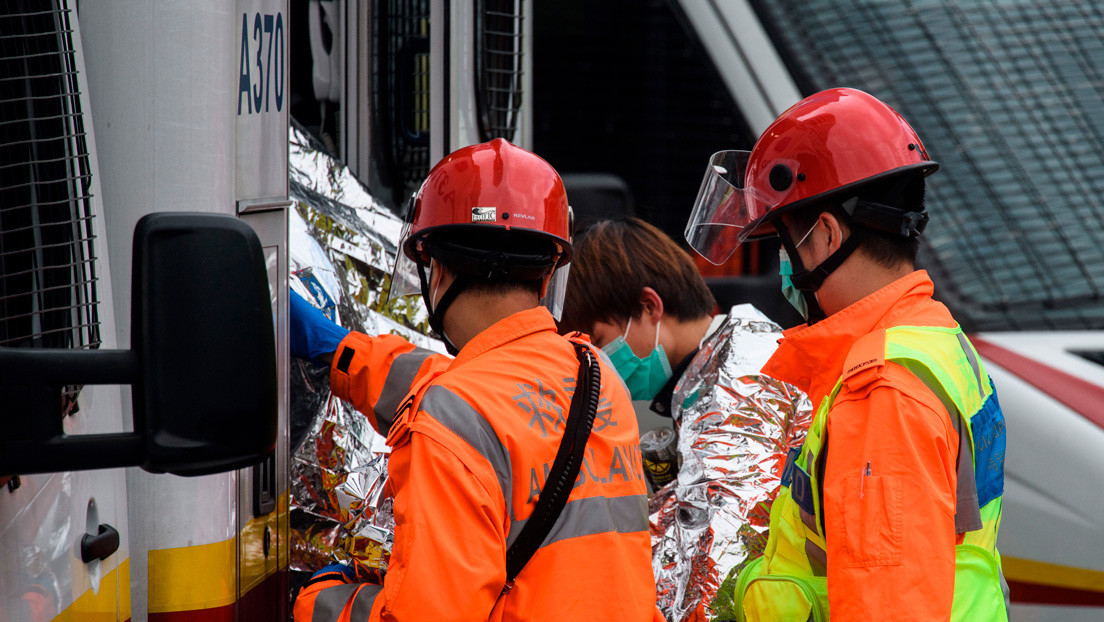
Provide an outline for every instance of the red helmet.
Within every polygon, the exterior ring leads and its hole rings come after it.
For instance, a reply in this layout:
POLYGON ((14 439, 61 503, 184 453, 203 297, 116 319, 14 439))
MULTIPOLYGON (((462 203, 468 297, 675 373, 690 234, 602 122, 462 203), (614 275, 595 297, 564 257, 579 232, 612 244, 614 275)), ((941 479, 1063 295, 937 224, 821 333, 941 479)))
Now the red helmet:
POLYGON ((865 92, 847 88, 834 88, 811 95, 785 111, 765 130, 750 152, 721 152, 713 156, 686 231, 688 241, 706 258, 721 264, 743 240, 775 235, 771 222, 781 214, 835 196, 844 197, 866 183, 915 169, 927 176, 938 168, 909 124, 895 110, 865 92))
POLYGON ((450 154, 435 165, 415 196, 407 224, 400 241, 402 251, 397 258, 389 298, 421 292, 418 273, 433 254, 451 268, 479 277, 504 276, 525 279, 556 273, 545 299, 555 314, 562 299, 561 281, 566 281, 566 270, 556 270, 570 261, 572 216, 560 175, 542 158, 501 138, 462 148, 450 154), (512 240, 513 252, 500 247, 507 239, 512 240), (543 246, 526 242, 543 239, 551 243, 543 246), (519 242, 530 250, 517 252, 519 242), (434 240, 447 240, 448 248, 434 240))
POLYGON ((559 174, 542 158, 501 138, 462 148, 448 155, 433 168, 415 196, 409 231, 403 242, 403 250, 412 260, 419 241, 434 232, 454 228, 494 228, 528 233, 554 241, 564 254, 558 265, 568 262, 571 254, 570 231, 570 211, 565 190, 559 174))

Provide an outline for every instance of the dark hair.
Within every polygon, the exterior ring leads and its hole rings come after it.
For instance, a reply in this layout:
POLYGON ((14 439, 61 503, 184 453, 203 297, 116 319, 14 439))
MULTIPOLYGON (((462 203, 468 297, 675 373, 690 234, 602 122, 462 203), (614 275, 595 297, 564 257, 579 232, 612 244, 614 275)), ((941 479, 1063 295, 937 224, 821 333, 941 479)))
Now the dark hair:
POLYGON ((564 332, 574 330, 589 331, 594 322, 628 319, 637 315, 643 310, 640 298, 644 287, 652 287, 663 301, 664 313, 682 321, 693 320, 710 314, 717 304, 689 255, 661 230, 636 217, 596 222, 575 236, 573 256, 560 327, 564 332))
MULTIPOLYGON (((510 264, 509 257, 525 257, 531 264, 548 268, 540 270, 545 275, 551 272, 559 252, 556 243, 522 231, 476 226, 472 227, 451 227, 447 230, 431 233, 426 240, 426 247, 431 249, 429 254, 436 257, 451 272, 462 272, 461 266, 448 259, 449 253, 437 252, 433 249, 451 251, 452 256, 459 255, 466 258, 477 257, 484 252, 490 259, 510 264)), ((467 286, 468 291, 485 294, 504 294, 519 290, 540 294, 544 278, 519 278, 500 273, 487 275, 477 275, 467 286)))
MULTIPOLYGON (((880 180, 859 188, 857 195, 860 200, 877 203, 911 211, 923 212, 925 208, 924 202, 925 184, 923 173, 912 171, 905 174, 880 180)), ((868 235, 856 249, 883 267, 894 268, 904 263, 914 267, 919 247, 919 239, 915 237, 906 237, 868 228, 868 235)), ((838 197, 831 201, 820 203, 795 211, 791 216, 793 230, 790 235, 800 236, 815 224, 821 213, 828 212, 850 228, 857 226, 841 207, 840 202, 851 197, 838 197)))

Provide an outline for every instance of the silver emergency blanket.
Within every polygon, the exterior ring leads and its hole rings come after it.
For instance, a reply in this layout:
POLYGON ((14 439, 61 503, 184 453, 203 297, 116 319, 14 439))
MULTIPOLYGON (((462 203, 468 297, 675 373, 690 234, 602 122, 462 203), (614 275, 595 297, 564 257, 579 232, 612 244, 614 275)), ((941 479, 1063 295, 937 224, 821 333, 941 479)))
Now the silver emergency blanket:
MULTIPOLYGON (((443 352, 442 343, 430 338, 425 309, 418 296, 387 303, 386 296, 403 222, 385 206, 373 198, 343 163, 332 157, 304 131, 293 125, 289 133, 289 195, 293 204, 289 214, 290 287, 343 327, 369 334, 391 333, 400 335, 419 346, 443 352)), ((328 370, 294 359, 291 366, 291 479, 289 495, 291 555, 290 569, 314 571, 334 561, 357 562, 367 572, 385 572, 393 540, 393 520, 388 500, 383 493, 387 470, 388 447, 362 414, 330 394, 328 370)))
POLYGON ((658 604, 670 622, 694 620, 733 619, 723 608, 713 612, 711 605, 728 573, 761 554, 766 544, 771 504, 778 491, 780 478, 788 450, 802 443, 811 418, 811 404, 806 395, 792 386, 758 372, 776 349, 782 329, 750 305, 734 306, 719 328, 707 338, 676 388, 672 403, 681 466, 677 480, 653 494, 649 507, 658 604))

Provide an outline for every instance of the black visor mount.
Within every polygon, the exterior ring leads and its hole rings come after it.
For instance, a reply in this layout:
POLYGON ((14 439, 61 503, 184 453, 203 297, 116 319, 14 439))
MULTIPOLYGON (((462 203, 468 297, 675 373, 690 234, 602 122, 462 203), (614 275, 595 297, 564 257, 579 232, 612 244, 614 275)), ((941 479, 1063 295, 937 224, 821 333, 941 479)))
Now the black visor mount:
POLYGON ((861 200, 856 196, 841 203, 841 209, 851 217, 853 224, 861 225, 868 228, 909 238, 917 237, 923 233, 929 221, 929 217, 925 211, 919 211, 905 210, 883 204, 861 200))

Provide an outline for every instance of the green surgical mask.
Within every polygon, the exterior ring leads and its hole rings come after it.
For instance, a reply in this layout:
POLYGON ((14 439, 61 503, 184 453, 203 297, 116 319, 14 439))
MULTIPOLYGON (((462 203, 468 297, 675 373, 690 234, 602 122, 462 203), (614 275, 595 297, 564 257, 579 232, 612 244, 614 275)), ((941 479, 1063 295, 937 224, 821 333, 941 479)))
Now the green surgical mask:
POLYGON ((780 262, 779 273, 781 277, 782 285, 781 289, 783 294, 787 300, 800 314, 804 319, 808 320, 809 314, 807 303, 801 291, 794 286, 792 280, 793 269, 788 254, 785 249, 781 249, 779 255, 780 262))
MULTIPOLYGON (((785 248, 781 248, 779 252, 779 273, 781 277, 782 285, 781 289, 784 296, 787 300, 800 314, 808 322, 809 314, 808 305, 801 291, 796 288, 792 281, 793 270, 792 263, 785 248)), ((815 228, 815 223, 795 245, 795 249, 801 245, 809 236, 815 228)))
POLYGON ((641 358, 635 355, 625 339, 632 321, 631 317, 624 334, 602 348, 629 390, 633 400, 652 400, 672 375, 671 368, 663 347, 658 344, 659 323, 657 322, 656 342, 652 351, 647 358, 641 358))

